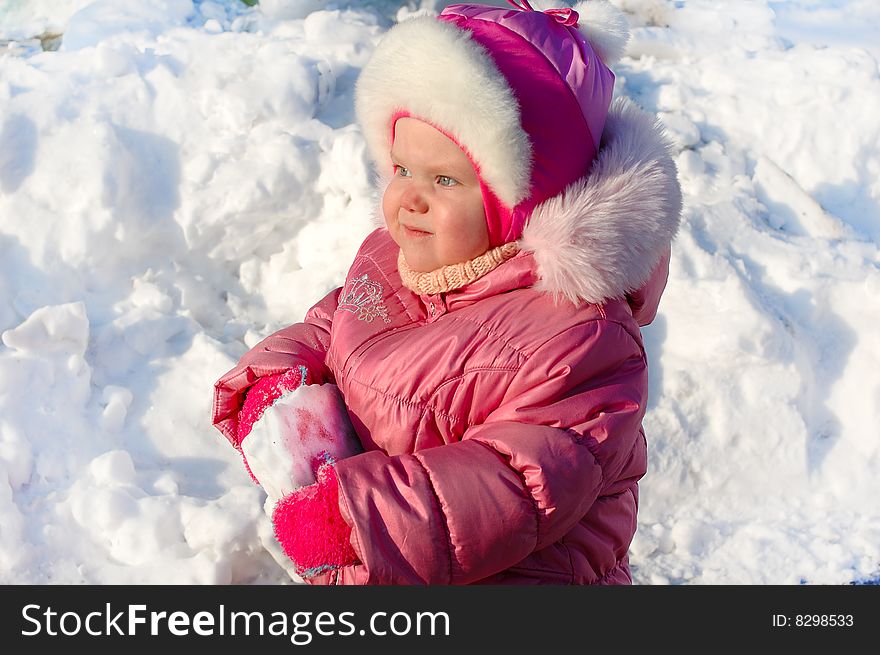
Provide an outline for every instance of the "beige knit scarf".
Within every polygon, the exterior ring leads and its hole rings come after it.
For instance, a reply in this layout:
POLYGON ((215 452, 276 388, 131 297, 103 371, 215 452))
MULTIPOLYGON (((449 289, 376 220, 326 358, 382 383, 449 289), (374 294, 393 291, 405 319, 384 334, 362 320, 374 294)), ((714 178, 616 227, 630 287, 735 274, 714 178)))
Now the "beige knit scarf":
POLYGON ((517 254, 519 248, 516 242, 509 242, 488 251, 470 260, 456 264, 443 266, 432 271, 420 272, 412 270, 407 264, 401 249, 398 258, 398 269, 404 286, 412 291, 421 295, 429 295, 451 291, 462 287, 480 278, 496 268, 502 263, 517 254))

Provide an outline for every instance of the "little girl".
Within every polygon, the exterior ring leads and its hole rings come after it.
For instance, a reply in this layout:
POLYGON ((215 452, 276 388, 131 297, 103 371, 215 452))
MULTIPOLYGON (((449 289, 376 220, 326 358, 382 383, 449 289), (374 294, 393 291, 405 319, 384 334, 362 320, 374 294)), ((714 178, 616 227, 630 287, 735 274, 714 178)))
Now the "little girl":
MULTIPOLYGON (((667 278, 669 246, 678 226, 681 203, 675 168, 657 122, 625 100, 611 101, 614 77, 608 66, 622 53, 627 37, 625 17, 605 2, 584 2, 575 7, 537 11, 527 2, 511 2, 512 8, 454 4, 437 16, 407 20, 388 31, 357 83, 355 111, 383 180, 382 213, 386 224, 365 239, 342 286, 318 302, 303 320, 263 340, 215 384, 214 423, 239 450, 262 460, 256 478, 273 475, 273 459, 314 468, 314 474, 271 483, 280 499, 273 513, 276 536, 302 578, 323 584, 631 584, 627 551, 637 526, 638 481, 646 471, 646 444, 641 425, 647 401, 647 362, 639 327, 652 321, 667 278), (335 388, 351 423, 327 420, 316 432, 273 439, 257 429, 292 393, 335 388), (302 444, 311 440, 325 443, 321 456, 302 444)), ((308 422, 273 421, 296 432, 308 422)))

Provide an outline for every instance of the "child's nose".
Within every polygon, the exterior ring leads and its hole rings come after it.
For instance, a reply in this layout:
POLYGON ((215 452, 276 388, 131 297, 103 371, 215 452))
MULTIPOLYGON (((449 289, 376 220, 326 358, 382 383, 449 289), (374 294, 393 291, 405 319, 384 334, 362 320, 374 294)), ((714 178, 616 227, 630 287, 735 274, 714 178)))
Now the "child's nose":
POLYGON ((407 211, 413 213, 425 213, 428 209, 428 205, 423 192, 419 189, 417 184, 410 184, 401 197, 401 206, 407 211))

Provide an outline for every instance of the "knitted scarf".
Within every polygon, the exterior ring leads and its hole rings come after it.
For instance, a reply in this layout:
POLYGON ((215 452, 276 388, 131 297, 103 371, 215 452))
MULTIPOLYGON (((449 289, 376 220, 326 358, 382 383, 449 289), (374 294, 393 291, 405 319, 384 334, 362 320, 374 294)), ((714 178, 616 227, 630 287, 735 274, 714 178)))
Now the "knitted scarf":
POLYGON ((446 265, 432 271, 424 272, 414 271, 409 267, 401 250, 398 256, 398 270, 405 287, 420 295, 429 295, 446 292, 461 288, 485 275, 496 268, 502 263, 517 254, 519 247, 516 242, 510 242, 489 250, 481 255, 467 261, 450 265, 446 265))

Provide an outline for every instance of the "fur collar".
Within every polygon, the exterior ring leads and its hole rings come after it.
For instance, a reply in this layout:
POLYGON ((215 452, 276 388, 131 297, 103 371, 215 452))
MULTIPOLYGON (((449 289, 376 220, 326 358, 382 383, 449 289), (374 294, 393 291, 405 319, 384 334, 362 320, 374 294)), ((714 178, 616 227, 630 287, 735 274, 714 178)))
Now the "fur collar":
POLYGON ((678 229, 682 203, 676 168, 670 154, 670 146, 658 121, 626 98, 617 98, 608 114, 599 153, 588 175, 569 186, 565 191, 536 207, 527 224, 519 244, 523 250, 534 252, 539 278, 536 289, 579 303, 600 303, 611 298, 620 298, 644 285, 668 248, 678 229))

